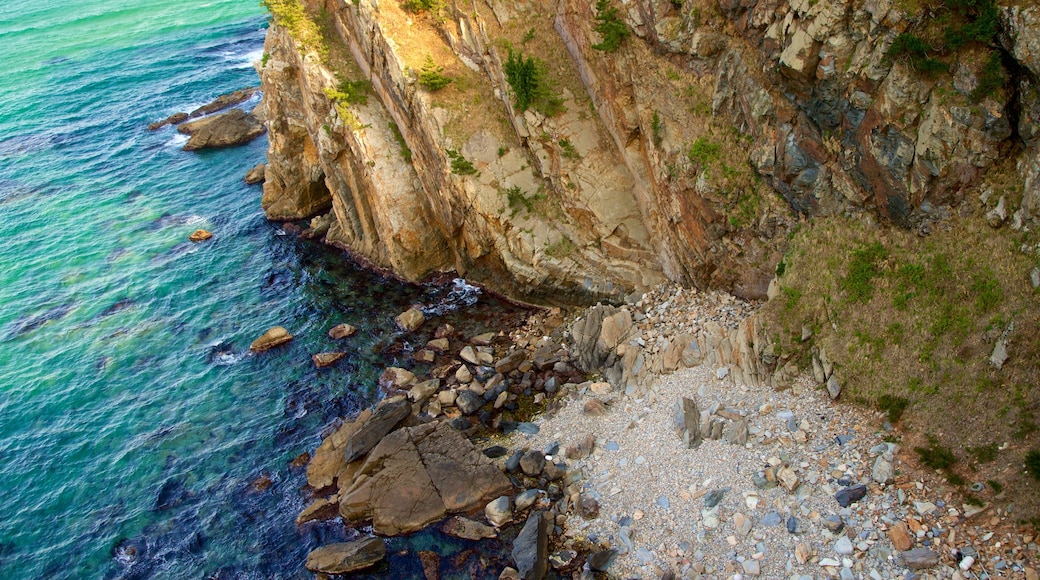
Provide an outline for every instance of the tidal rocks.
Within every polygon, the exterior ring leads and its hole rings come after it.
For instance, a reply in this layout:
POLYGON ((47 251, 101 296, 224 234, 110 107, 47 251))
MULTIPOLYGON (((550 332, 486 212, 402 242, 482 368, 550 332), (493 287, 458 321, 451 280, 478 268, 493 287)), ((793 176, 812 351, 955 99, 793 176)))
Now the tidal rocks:
POLYGON ((508 491, 512 486, 500 470, 463 436, 443 421, 400 429, 383 438, 371 451, 349 488, 344 489, 341 482, 340 514, 349 522, 371 518, 374 532, 381 534, 393 535, 415 531, 451 513, 467 511, 476 507, 491 497, 508 491))
POLYGON ((374 447, 406 417, 410 414, 411 408, 407 401, 400 400, 395 402, 385 403, 376 409, 370 418, 360 425, 347 441, 344 452, 346 462, 352 462, 367 453, 374 447))
POLYGON ((276 326, 271 328, 258 338, 251 343, 250 348, 251 352, 262 352, 289 342, 294 338, 284 327, 276 326))
POLYGON ((183 124, 178 127, 179 132, 190 135, 188 142, 184 145, 183 150, 189 151, 207 148, 218 148, 229 147, 244 144, 263 134, 266 129, 254 116, 239 109, 233 109, 226 112, 183 124))
POLYGON ((213 234, 206 230, 202 229, 198 229, 189 235, 188 240, 194 243, 201 242, 212 238, 213 234))
POLYGON ((422 326, 425 322, 425 317, 422 312, 422 311, 417 308, 413 307, 398 316, 395 319, 396 324, 402 329, 411 332, 416 330, 422 326))
POLYGON ((251 168, 245 175, 244 180, 246 184, 253 185, 261 183, 265 180, 266 164, 262 163, 251 168))
POLYGON ((386 545, 383 539, 375 537, 369 537, 349 542, 332 544, 315 549, 307 557, 305 567, 312 572, 330 574, 344 574, 366 568, 382 560, 386 553, 386 545))
POLYGON ((513 514, 511 506, 511 500, 509 496, 501 496, 488 503, 485 507, 485 516, 489 522, 496 527, 500 527, 512 520, 513 514))
POLYGON ((323 352, 312 355, 312 361, 317 368, 324 368, 333 365, 345 356, 345 352, 323 352))
POLYGON ((444 525, 442 529, 444 533, 459 538, 476 541, 477 540, 493 538, 497 536, 495 528, 467 518, 456 516, 448 520, 444 525))
POLYGON ((342 323, 334 326, 329 330, 328 335, 331 338, 335 340, 340 340, 351 336, 356 333, 356 328, 350 324, 342 323))

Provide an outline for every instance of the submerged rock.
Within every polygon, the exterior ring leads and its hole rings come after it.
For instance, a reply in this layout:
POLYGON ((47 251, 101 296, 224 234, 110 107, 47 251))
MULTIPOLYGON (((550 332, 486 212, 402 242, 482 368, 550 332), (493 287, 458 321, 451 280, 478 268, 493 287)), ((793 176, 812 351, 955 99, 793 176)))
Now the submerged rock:
POLYGON ((342 323, 334 326, 328 332, 329 337, 335 340, 338 340, 349 337, 356 333, 356 328, 350 324, 342 323))
POLYGON ((351 542, 331 544, 314 550, 307 556, 305 567, 312 572, 331 574, 344 574, 366 568, 382 560, 386 553, 386 545, 383 539, 375 537, 369 537, 351 542))
POLYGON ((271 328, 258 338, 251 343, 250 350, 254 352, 262 352, 289 342, 294 338, 284 327, 276 326, 271 328))
POLYGON ((312 361, 317 368, 324 368, 334 364, 345 356, 345 352, 323 352, 312 355, 312 361))
POLYGON ((204 241, 212 238, 213 234, 206 230, 202 229, 198 229, 188 236, 189 241, 196 243, 204 241))
POLYGON ((395 320, 396 324, 402 329, 408 331, 415 331, 425 323, 425 317, 420 309, 413 307, 396 317, 395 320))

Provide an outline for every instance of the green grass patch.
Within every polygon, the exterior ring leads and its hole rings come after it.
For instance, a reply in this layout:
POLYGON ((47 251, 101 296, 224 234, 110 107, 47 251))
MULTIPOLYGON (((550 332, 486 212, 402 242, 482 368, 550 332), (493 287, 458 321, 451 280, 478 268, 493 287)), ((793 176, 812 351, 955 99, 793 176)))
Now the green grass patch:
POLYGON ((529 213, 534 213, 537 204, 547 199, 543 193, 537 193, 532 195, 528 195, 523 192, 519 186, 513 186, 503 189, 499 191, 507 197, 508 207, 512 210, 510 217, 515 217, 522 209, 529 213))
POLYGON ((945 447, 932 435, 927 435, 929 447, 915 447, 914 450, 923 464, 934 469, 941 470, 948 469, 957 463, 957 459, 951 450, 945 447))
POLYGON ((577 249, 575 243, 565 236, 545 249, 545 253, 550 256, 559 259, 569 256, 572 253, 577 249))
POLYGON ((660 147, 663 141, 663 122, 658 112, 655 109, 651 121, 651 127, 653 143, 656 147, 660 147))
POLYGON ((874 289, 873 281, 881 274, 881 263, 888 255, 888 250, 878 241, 854 250, 848 265, 848 272, 841 284, 842 289, 846 291, 848 301, 855 303, 867 303, 873 295, 874 289))
POLYGON ((879 397, 877 402, 878 408, 886 413, 889 422, 894 424, 899 422, 910 403, 908 399, 903 397, 884 394, 879 397))
POLYGON ((397 124, 392 121, 388 123, 394 138, 398 145, 400 154, 405 161, 411 164, 412 158, 412 153, 405 140, 397 124))
POLYGON ((992 443, 987 445, 976 447, 967 447, 966 449, 971 456, 979 463, 990 463, 996 459, 999 448, 998 444, 992 443))

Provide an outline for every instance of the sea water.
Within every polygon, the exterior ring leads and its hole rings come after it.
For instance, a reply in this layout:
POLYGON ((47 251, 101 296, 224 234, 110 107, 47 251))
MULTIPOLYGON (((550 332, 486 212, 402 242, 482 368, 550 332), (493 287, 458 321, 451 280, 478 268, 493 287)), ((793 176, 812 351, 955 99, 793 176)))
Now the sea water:
MULTIPOLYGON (((295 527, 292 520, 308 500, 302 468, 289 466, 300 453, 316 448, 322 432, 379 398, 375 378, 387 364, 407 364, 409 350, 428 337, 404 335, 393 328, 392 317, 416 302, 442 318, 475 333, 492 327, 495 317, 509 309, 465 285, 411 287, 361 271, 340 252, 295 237, 265 220, 259 206, 260 188, 241 181, 246 170, 264 160, 265 138, 238 148, 197 153, 180 151, 185 139, 170 127, 149 133, 147 124, 178 111, 189 111, 226 92, 259 84, 252 62, 260 60, 267 18, 257 0, 3 0, 0 4, 0 236, 0 578, 311 578, 301 565, 310 549, 357 534, 336 522, 295 527), (255 356, 247 352, 250 342, 274 324, 286 326, 297 338, 287 346, 255 356), (342 348, 349 356, 331 369, 315 370, 309 355, 342 348), (335 344, 325 333, 338 321, 359 327, 357 336, 335 344), (200 227, 214 232, 214 239, 193 245, 186 236, 200 227)), ((466 545, 431 533, 391 542, 391 562, 373 573, 385 577, 421 576, 415 550, 426 547, 462 563, 466 545)))

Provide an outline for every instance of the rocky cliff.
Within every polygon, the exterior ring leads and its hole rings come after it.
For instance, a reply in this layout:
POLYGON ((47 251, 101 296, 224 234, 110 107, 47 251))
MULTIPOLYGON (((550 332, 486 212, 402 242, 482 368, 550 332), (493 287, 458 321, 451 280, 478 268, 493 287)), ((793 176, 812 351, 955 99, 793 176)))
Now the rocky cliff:
POLYGON ((745 297, 764 297, 787 235, 801 216, 860 214, 926 232, 930 223, 951 214, 990 172, 1006 175, 987 203, 1004 204, 1015 228, 1029 227, 1040 210, 1040 113, 1037 78, 1040 67, 1040 12, 1032 6, 966 2, 765 0, 479 1, 269 0, 275 16, 260 68, 270 143, 263 205, 270 219, 293 220, 315 217, 329 227, 325 240, 412 281, 449 269, 523 299, 575 303, 614 298, 664 282, 723 287, 745 297), (534 56, 540 103, 524 100, 511 73, 534 56), (443 89, 424 81, 424 72, 452 79, 443 89))

